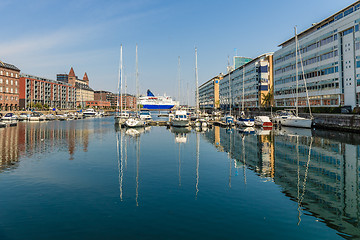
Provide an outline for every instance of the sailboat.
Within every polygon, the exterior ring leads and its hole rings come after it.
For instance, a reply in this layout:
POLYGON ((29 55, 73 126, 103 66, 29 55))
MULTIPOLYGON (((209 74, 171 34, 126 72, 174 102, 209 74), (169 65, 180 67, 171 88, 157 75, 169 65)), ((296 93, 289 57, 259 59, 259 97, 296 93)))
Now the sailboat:
POLYGON ((243 71, 242 88, 242 110, 240 114, 240 117, 237 122, 237 125, 241 127, 253 127, 255 123, 254 118, 252 118, 246 117, 244 110, 244 91, 245 73, 245 68, 243 65, 243 71))
POLYGON ((228 73, 229 79, 229 110, 229 114, 227 114, 223 117, 223 121, 224 121, 226 125, 230 126, 234 124, 234 117, 232 115, 232 98, 231 81, 231 72, 229 60, 228 59, 228 63, 229 75, 228 73))
MULTIPOLYGON (((137 104, 136 110, 136 116, 132 117, 131 117, 125 121, 125 125, 128 127, 143 127, 146 125, 146 121, 140 118, 139 115, 139 104, 137 104)), ((138 77, 138 47, 136 44, 136 99, 138 99, 139 95, 138 77)))
POLYGON ((128 117, 130 117, 124 111, 123 113, 122 101, 123 103, 122 86, 123 72, 122 53, 122 46, 121 44, 120 51, 120 64, 118 78, 118 90, 117 105, 117 109, 115 117, 115 124, 118 124, 123 125, 128 117), (119 102, 120 100, 120 110, 119 107, 119 102), (120 95, 120 99, 119 100, 119 95, 120 95), (120 94, 119 93, 120 91, 120 94))
POLYGON ((303 64, 300 52, 299 51, 300 56, 300 60, 304 82, 307 100, 309 108, 310 115, 310 119, 301 117, 299 117, 298 112, 298 57, 298 49, 299 45, 298 40, 296 29, 296 26, 295 28, 295 53, 296 79, 296 94, 295 105, 296 107, 295 112, 293 109, 276 111, 278 112, 276 114, 273 118, 275 122, 281 125, 286 126, 294 127, 307 128, 311 128, 312 124, 312 117, 310 105, 307 88, 306 85, 306 81, 304 71, 303 64))
POLYGON ((195 71, 196 89, 196 113, 195 126, 201 128, 199 127, 205 128, 208 126, 207 121, 206 121, 204 117, 203 119, 200 113, 199 98, 198 80, 198 76, 197 59, 197 48, 195 48, 195 71))

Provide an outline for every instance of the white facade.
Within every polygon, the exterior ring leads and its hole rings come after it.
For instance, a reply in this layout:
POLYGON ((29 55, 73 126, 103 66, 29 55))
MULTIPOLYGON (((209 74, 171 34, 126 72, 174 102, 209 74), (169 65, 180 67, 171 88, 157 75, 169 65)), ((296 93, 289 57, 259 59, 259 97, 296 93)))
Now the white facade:
POLYGON ((261 104, 262 94, 270 91, 272 83, 272 76, 271 72, 272 66, 272 52, 267 54, 264 54, 258 57, 238 68, 226 74, 221 81, 219 89, 220 107, 223 109, 228 109, 231 102, 232 107, 241 108, 244 101, 244 108, 259 108, 261 104), (231 79, 229 85, 229 78, 231 79))
MULTIPOLYGON (((354 107, 358 106, 360 97, 360 34, 359 30, 360 16, 360 0, 353 4, 306 30, 298 35, 299 43, 299 50, 303 62, 304 74, 306 81, 309 95, 310 105, 314 107, 326 107, 349 106, 354 107)), ((274 53, 274 93, 275 105, 279 107, 289 107, 295 105, 296 86, 295 49, 294 37, 281 44, 282 48, 274 53)), ((299 107, 303 107, 307 106, 306 92, 305 90, 302 69, 299 58, 298 60, 299 78, 299 99, 298 103, 299 107)))

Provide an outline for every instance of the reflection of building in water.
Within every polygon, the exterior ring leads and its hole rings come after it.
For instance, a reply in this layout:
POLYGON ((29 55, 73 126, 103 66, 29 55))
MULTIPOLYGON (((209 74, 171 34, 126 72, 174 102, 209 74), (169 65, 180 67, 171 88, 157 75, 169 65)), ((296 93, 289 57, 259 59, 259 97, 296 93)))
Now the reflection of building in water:
POLYGON ((65 126, 56 126, 57 122, 53 122, 54 126, 48 127, 42 123, 30 123, 24 124, 17 126, 21 129, 24 128, 26 139, 25 137, 26 154, 31 156, 33 154, 38 153, 42 153, 51 152, 55 150, 67 150, 70 155, 70 159, 73 159, 73 155, 76 149, 80 145, 82 145, 83 151, 86 152, 88 147, 89 137, 89 133, 93 133, 93 129, 80 128, 76 128, 74 124, 68 124, 65 126))
POLYGON ((236 160, 235 167, 245 166, 263 177, 271 177, 277 185, 281 186, 285 194, 315 216, 322 219, 330 227, 342 233, 360 238, 360 203, 359 198, 360 178, 360 142, 358 137, 353 137, 354 134, 333 133, 317 131, 313 133, 316 137, 311 137, 311 131, 305 136, 288 133, 273 135, 244 135, 236 131, 231 134, 222 128, 213 129, 203 135, 206 139, 217 147, 221 146, 223 151, 231 154, 231 158, 236 160), (309 158, 310 142, 311 144, 311 153, 309 158), (215 137, 221 139, 215 141, 215 137), (233 137, 230 142, 229 136, 233 137))
POLYGON ((270 135, 261 135, 257 136, 258 142, 257 141, 258 147, 258 157, 261 164, 261 168, 260 173, 263 177, 268 177, 272 178, 274 177, 275 169, 275 159, 274 150, 273 137, 274 137, 270 131, 270 135))
POLYGON ((76 149, 81 149, 86 152, 88 147, 90 135, 95 133, 92 128, 88 128, 86 125, 81 126, 82 122, 63 124, 60 122, 53 122, 49 123, 43 122, 29 122, 27 123, 19 123, 17 127, 4 128, 0 129, 0 170, 8 168, 18 162, 21 156, 25 156, 30 157, 34 155, 39 154, 46 156, 49 153, 61 151, 68 151, 70 156, 69 157, 72 161, 76 149))
POLYGON ((8 128, 4 128, 0 129, 0 171, 2 171, 17 165, 17 163, 19 160, 19 153, 18 136, 18 132, 19 132, 18 128, 14 127, 6 127, 8 128))
POLYGON ((309 148, 311 137, 297 136, 291 136, 276 136, 275 142, 276 158, 275 168, 276 170, 274 179, 275 183, 282 186, 284 193, 295 201, 299 201, 299 194, 304 194, 302 204, 305 208, 316 216, 324 220, 328 226, 346 234, 354 235, 360 238, 359 219, 359 163, 359 155, 360 151, 359 146, 356 146, 327 139, 315 137, 312 143, 311 155, 309 163, 308 160, 309 148))
POLYGON ((269 135, 258 136, 254 135, 247 135, 236 130, 232 129, 233 133, 230 134, 229 130, 215 126, 212 130, 209 131, 204 134, 205 138, 211 143, 220 151, 229 153, 229 157, 235 160, 235 167, 238 168, 244 165, 249 168, 253 170, 261 176, 264 177, 274 177, 274 151, 272 141, 272 137, 269 135), (230 140, 230 135, 232 139, 230 140))

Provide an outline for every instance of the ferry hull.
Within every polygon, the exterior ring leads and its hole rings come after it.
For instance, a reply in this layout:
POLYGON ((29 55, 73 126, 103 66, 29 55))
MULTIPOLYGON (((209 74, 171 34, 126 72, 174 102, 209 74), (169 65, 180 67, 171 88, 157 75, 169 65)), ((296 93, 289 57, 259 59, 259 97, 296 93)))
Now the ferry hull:
POLYGON ((143 105, 143 109, 156 110, 170 109, 174 107, 174 105, 143 105))

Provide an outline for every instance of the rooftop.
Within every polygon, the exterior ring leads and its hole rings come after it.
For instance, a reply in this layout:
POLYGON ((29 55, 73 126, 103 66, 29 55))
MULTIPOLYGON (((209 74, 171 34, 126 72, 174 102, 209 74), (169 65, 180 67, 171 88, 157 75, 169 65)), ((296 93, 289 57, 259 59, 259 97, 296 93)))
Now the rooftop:
MULTIPOLYGON (((309 34, 329 25, 342 18, 356 11, 360 10, 360 0, 352 4, 339 11, 338 12, 323 20, 318 23, 314 23, 311 27, 305 30, 298 34, 297 34, 299 38, 307 36, 309 34)), ((294 41, 295 36, 278 45, 278 47, 281 47, 285 46, 294 41)))

